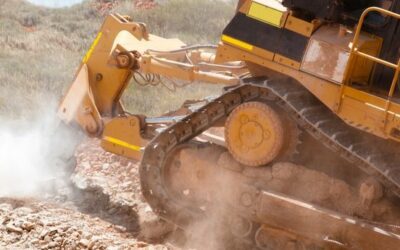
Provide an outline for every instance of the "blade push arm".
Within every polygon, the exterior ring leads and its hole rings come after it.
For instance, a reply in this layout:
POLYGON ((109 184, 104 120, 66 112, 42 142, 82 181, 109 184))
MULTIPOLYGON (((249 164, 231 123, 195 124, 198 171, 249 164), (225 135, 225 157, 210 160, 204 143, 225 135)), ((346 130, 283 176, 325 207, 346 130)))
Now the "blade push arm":
POLYGON ((238 77, 231 74, 225 74, 227 66, 230 72, 244 73, 244 67, 237 65, 214 65, 214 54, 200 50, 195 47, 188 47, 178 39, 165 39, 148 33, 145 24, 132 22, 128 18, 115 13, 107 17, 92 45, 84 57, 73 82, 59 106, 58 115, 64 122, 78 124, 89 136, 101 138, 103 147, 107 150, 115 153, 137 159, 141 157, 141 149, 148 143, 141 135, 147 124, 141 115, 127 115, 121 103, 120 99, 134 73, 151 74, 189 81, 198 80, 213 83, 234 84, 238 83, 238 77))

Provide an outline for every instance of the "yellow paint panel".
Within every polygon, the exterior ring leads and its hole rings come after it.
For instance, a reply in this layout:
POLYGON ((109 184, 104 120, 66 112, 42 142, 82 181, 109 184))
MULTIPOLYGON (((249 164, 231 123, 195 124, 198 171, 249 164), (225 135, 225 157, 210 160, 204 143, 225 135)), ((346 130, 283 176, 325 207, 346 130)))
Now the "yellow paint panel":
POLYGON ((279 63, 290 67, 295 69, 299 70, 301 65, 300 62, 298 62, 289 58, 283 56, 279 54, 275 54, 274 59, 274 61, 279 63))
POLYGON ((367 106, 373 106, 384 110, 387 104, 387 100, 383 98, 381 98, 375 95, 350 87, 345 86, 343 90, 343 96, 345 96, 361 102, 367 104, 367 106))
POLYGON ((272 8, 268 7, 256 2, 252 2, 252 3, 249 10, 248 15, 249 16, 260 21, 264 22, 277 27, 281 27, 281 23, 283 16, 283 12, 277 10, 272 8))
POLYGON ((271 60, 273 60, 274 56, 274 53, 270 51, 254 46, 253 51, 254 54, 266 59, 271 60))
POLYGON ((85 65, 87 63, 91 56, 102 35, 102 32, 99 32, 97 36, 92 44, 90 48, 83 59, 82 61, 85 65))
POLYGON ((307 22, 301 19, 295 17, 291 15, 289 15, 286 22, 285 27, 287 29, 307 37, 310 37, 318 24, 319 23, 315 23, 307 22))
POLYGON ((133 145, 118 139, 111 137, 106 136, 102 139, 104 140, 126 148, 136 151, 140 151, 143 149, 139 146, 133 145))
POLYGON ((231 36, 222 35, 221 41, 222 39, 222 41, 235 46, 243 49, 248 51, 252 51, 253 49, 253 45, 247 43, 237 39, 230 37, 231 36))

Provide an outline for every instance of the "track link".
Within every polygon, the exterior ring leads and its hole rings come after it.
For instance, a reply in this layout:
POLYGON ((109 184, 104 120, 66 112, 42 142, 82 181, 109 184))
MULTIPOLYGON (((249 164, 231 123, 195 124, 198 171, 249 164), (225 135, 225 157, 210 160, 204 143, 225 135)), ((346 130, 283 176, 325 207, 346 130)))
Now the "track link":
POLYGON ((320 103, 315 97, 302 87, 289 81, 282 81, 278 82, 272 81, 265 81, 255 86, 264 86, 284 102, 284 108, 294 116, 305 130, 343 158, 354 165, 358 167, 368 175, 377 179, 385 188, 388 194, 392 193, 400 198, 400 169, 397 163, 399 160, 395 153, 399 151, 399 146, 389 142, 389 147, 387 141, 353 128, 345 123, 327 108, 320 103), (292 93, 298 93, 293 96, 292 93))
MULTIPOLYGON (((166 184, 163 178, 168 156, 174 152, 176 148, 186 143, 212 126, 218 121, 227 117, 231 111, 239 105, 246 102, 265 99, 275 101, 290 114, 302 128, 348 161, 358 166, 369 175, 374 177, 384 186, 387 193, 392 193, 400 196, 399 184, 400 180, 400 169, 394 167, 385 160, 388 155, 395 155, 397 147, 388 154, 375 149, 377 145, 383 145, 383 140, 362 132, 347 125, 302 87, 289 79, 277 81, 271 80, 250 78, 244 80, 242 85, 229 89, 226 93, 205 105, 179 122, 169 127, 150 142, 144 153, 140 169, 141 182, 143 195, 158 215, 184 228, 192 221, 205 213, 200 208, 184 203, 172 195, 166 188, 166 184)), ((254 187, 244 186, 243 190, 251 190, 255 197, 266 193, 254 187)), ((267 223, 258 216, 254 216, 254 212, 247 217, 261 224, 267 223)), ((392 239, 399 240, 396 236, 388 241, 388 247, 394 245, 392 239)), ((381 242, 387 233, 377 234, 381 242)), ((244 211, 239 209, 233 208, 241 215, 244 211)), ((365 228, 361 226, 360 233, 364 232, 365 228)), ((322 212, 329 217, 329 211, 322 212)), ((348 225, 344 222, 343 226, 348 225)))

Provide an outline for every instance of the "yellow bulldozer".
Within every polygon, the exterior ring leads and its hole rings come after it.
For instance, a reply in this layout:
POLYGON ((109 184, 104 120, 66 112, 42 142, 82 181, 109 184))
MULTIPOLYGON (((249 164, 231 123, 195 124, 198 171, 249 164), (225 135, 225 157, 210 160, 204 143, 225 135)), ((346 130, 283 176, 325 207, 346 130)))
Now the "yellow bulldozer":
POLYGON ((84 57, 71 86, 61 102, 58 112, 59 117, 68 124, 77 124, 90 136, 100 138, 102 147, 107 151, 141 161, 140 176, 143 195, 156 214, 184 229, 192 223, 208 216, 213 207, 217 206, 227 212, 221 218, 232 243, 246 249, 400 249, 400 156, 400 80, 400 1, 394 0, 373 1, 367 0, 240 0, 236 14, 222 32, 220 41, 216 46, 204 45, 189 46, 177 39, 166 39, 149 33, 146 25, 119 14, 112 14, 107 17, 92 45, 84 57), (223 87, 223 95, 200 102, 164 117, 149 117, 129 114, 124 108, 120 98, 132 78, 136 81, 161 81, 165 78, 219 84, 223 87), (343 161, 344 168, 327 168, 329 161, 343 161))

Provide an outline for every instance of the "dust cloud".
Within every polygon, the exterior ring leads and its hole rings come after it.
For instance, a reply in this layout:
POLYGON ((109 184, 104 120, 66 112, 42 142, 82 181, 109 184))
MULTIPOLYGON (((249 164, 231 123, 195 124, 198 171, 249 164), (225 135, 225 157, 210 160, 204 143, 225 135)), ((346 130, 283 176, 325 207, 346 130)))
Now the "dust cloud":
POLYGON ((171 188, 176 192, 184 195, 184 199, 188 199, 191 205, 191 208, 196 207, 202 211, 200 215, 191 222, 186 229, 186 243, 183 249, 208 249, 212 250, 229 249, 245 249, 238 246, 232 231, 233 228, 239 226, 233 223, 238 216, 233 209, 235 199, 240 190, 239 185, 242 181, 241 175, 234 171, 228 170, 224 167, 240 167, 223 148, 211 146, 209 147, 182 150, 178 156, 180 163, 178 172, 174 169, 173 175, 169 177, 179 181, 171 188))
POLYGON ((13 121, 5 119, 4 117, 0 118, 0 197, 36 197, 41 198, 46 194, 56 191, 54 185, 68 170, 73 162, 73 150, 79 139, 78 134, 71 133, 68 128, 57 119, 56 114, 56 105, 51 105, 41 110, 41 114, 31 121, 23 120, 13 121))
POLYGON ((234 239, 235 237, 232 233, 232 228, 236 226, 231 224, 233 216, 237 216, 230 207, 234 198, 238 181, 229 173, 220 168, 213 174, 215 174, 212 178, 214 183, 208 186, 210 196, 212 196, 212 202, 204 206, 205 210, 205 214, 203 218, 192 223, 188 228, 188 241, 186 248, 218 250, 227 249, 242 249, 234 239))

